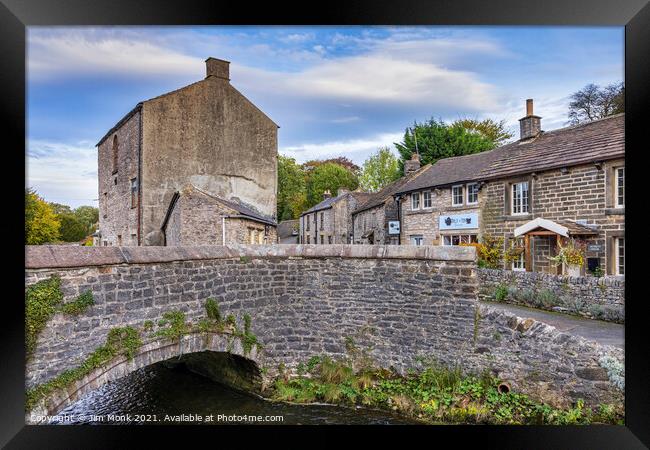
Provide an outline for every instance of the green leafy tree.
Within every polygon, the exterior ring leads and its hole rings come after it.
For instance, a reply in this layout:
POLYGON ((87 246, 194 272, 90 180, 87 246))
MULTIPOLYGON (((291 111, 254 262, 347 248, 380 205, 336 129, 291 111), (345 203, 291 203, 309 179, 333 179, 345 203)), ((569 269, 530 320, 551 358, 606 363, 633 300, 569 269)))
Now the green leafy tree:
POLYGON ((403 170, 403 162, 410 159, 412 154, 416 151, 416 141, 422 164, 432 164, 440 159, 457 156, 477 153, 495 148, 497 143, 480 133, 475 132, 458 125, 449 125, 442 121, 431 118, 423 123, 416 123, 414 128, 407 128, 402 143, 394 143, 400 155, 400 170, 403 170))
POLYGON ((603 118, 615 114, 624 112, 624 103, 625 91, 623 83, 614 83, 603 87, 590 83, 580 90, 571 95, 571 100, 569 107, 568 117, 571 124, 576 124, 603 118))
POLYGON ((278 183, 277 210, 278 220, 285 220, 297 218, 306 206, 306 181, 304 172, 301 166, 292 158, 280 155, 278 158, 278 183))
POLYGON ((76 242, 80 241, 87 236, 87 226, 74 214, 62 213, 64 214, 58 214, 57 216, 61 224, 60 229, 60 235, 62 241, 69 242, 76 242))
POLYGON ((340 188, 346 188, 353 191, 359 187, 359 181, 356 175, 344 167, 336 163, 330 163, 332 162, 319 165, 313 169, 309 175, 307 182, 307 208, 314 206, 322 201, 324 192, 329 190, 334 196, 340 188))
POLYGON ((402 173, 399 166, 399 159, 392 153, 388 147, 383 147, 367 159, 363 164, 359 181, 363 190, 371 192, 377 192, 394 181, 400 178, 402 173))
POLYGON ((84 225, 86 235, 92 234, 95 230, 95 226, 99 220, 99 212, 98 208, 91 206, 84 205, 78 207, 74 210, 74 214, 77 219, 84 225))
POLYGON ((354 174, 357 175, 360 171, 362 169, 348 158, 343 156, 341 157, 333 158, 322 160, 311 160, 306 162, 302 165, 304 170, 307 172, 309 172, 320 165, 328 163, 334 163, 344 167, 354 174))
POLYGON ((480 134, 484 137, 493 142, 495 147, 502 145, 512 138, 513 134, 506 129, 506 121, 504 120, 497 122, 489 118, 480 121, 476 119, 465 118, 463 119, 459 119, 452 123, 452 126, 458 126, 468 131, 480 134))
POLYGON ((61 224, 53 208, 46 202, 30 187, 25 190, 25 243, 29 245, 38 245, 58 240, 61 237, 59 232, 61 224))

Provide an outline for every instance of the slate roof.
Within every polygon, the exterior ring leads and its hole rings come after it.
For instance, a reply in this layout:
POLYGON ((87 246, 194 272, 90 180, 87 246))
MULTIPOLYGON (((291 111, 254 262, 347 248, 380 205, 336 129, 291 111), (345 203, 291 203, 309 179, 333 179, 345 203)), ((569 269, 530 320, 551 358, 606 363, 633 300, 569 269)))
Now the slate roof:
POLYGON ((365 192, 346 192, 342 194, 335 197, 331 197, 326 199, 309 209, 305 211, 301 214, 301 217, 307 214, 318 211, 330 208, 332 207, 334 203, 344 198, 345 196, 350 195, 354 197, 358 202, 364 202, 370 194, 365 192))
POLYGON ((624 122, 626 116, 622 113, 601 119, 574 126, 541 133, 538 137, 523 143, 519 141, 505 145, 492 151, 495 155, 490 165, 485 167, 479 174, 479 178, 486 179, 499 178, 519 174, 573 166, 585 163, 608 160, 624 156, 625 150, 624 122))
MULTIPOLYGON (((258 212, 250 207, 238 202, 227 200, 215 195, 209 193, 191 184, 185 187, 182 191, 175 194, 170 205, 167 216, 173 207, 176 198, 181 195, 187 189, 191 189, 201 193, 208 197, 218 201, 241 215, 254 220, 271 225, 278 226, 274 219, 258 212)), ((168 220, 166 216, 164 223, 168 220)))
POLYGON ((578 125, 541 133, 537 137, 523 141, 515 141, 492 150, 475 154, 442 159, 438 161, 428 170, 416 179, 402 186, 396 193, 405 193, 430 187, 451 185, 457 183, 501 178, 528 173, 537 172, 623 157, 625 152, 624 131, 624 113, 578 125))
POLYGON ((382 204, 396 193, 403 187, 410 182, 420 178, 432 165, 427 164, 416 171, 395 181, 376 193, 370 193, 365 201, 357 207, 357 209, 352 213, 354 214, 373 208, 382 204))
POLYGON ((476 180, 483 167, 487 166, 494 160, 497 155, 496 150, 473 154, 441 159, 431 166, 417 178, 403 185, 394 193, 404 193, 436 186, 442 186, 476 180))

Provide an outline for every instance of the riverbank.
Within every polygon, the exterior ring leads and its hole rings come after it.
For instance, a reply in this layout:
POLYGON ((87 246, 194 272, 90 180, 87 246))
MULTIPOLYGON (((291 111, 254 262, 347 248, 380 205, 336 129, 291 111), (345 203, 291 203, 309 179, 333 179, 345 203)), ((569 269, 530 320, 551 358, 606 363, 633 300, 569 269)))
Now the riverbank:
POLYGON ((316 356, 298 367, 298 376, 291 377, 281 369, 279 376, 264 394, 273 400, 305 405, 317 403, 363 407, 394 412, 418 421, 431 424, 520 424, 524 425, 623 424, 624 420, 622 405, 601 404, 594 408, 585 407, 584 402, 577 400, 573 406, 565 409, 557 408, 538 402, 524 394, 514 392, 507 383, 503 383, 486 371, 479 375, 465 375, 459 368, 448 369, 423 361, 424 369, 402 376, 385 369, 379 369, 368 366, 356 367, 348 360, 336 360, 316 356))

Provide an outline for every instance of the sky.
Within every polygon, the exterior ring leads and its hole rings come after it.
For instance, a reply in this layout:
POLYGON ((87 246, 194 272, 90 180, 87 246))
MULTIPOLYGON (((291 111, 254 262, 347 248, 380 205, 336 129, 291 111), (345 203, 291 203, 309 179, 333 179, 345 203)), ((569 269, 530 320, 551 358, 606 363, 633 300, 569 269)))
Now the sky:
POLYGON ((624 27, 501 27, 273 26, 250 26, 148 27, 29 27, 27 31, 27 107, 26 168, 27 184, 48 201, 76 206, 97 204, 97 159, 95 143, 137 103, 205 78, 205 59, 210 56, 230 61, 230 83, 279 125, 278 152, 300 161, 345 156, 359 165, 379 148, 401 142, 406 128, 430 118, 452 121, 462 118, 505 120, 508 128, 518 137, 518 119, 525 115, 525 99, 534 98, 535 114, 542 116, 542 129, 547 131, 567 126, 569 96, 589 83, 601 85, 624 81, 624 27))

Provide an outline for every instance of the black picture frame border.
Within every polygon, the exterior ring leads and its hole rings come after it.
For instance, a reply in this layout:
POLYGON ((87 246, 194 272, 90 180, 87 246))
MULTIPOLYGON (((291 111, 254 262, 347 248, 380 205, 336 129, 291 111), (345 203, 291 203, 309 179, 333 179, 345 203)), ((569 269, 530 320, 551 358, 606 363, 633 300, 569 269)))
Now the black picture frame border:
MULTIPOLYGON (((2 60, 0 72, 1 108, 4 150, 4 174, 10 188, 5 198, 9 220, 0 221, 7 263, 2 273, 6 279, 1 327, 3 349, 0 367, 1 392, 0 425, 0 444, 12 448, 122 448, 143 438, 153 446, 153 441, 186 444, 200 440, 237 439, 243 444, 254 436, 272 443, 269 434, 279 437, 278 443, 291 442, 307 445, 313 442, 305 433, 314 431, 329 435, 334 431, 370 431, 371 440, 384 443, 397 438, 401 442, 441 444, 443 436, 455 443, 473 441, 485 448, 644 448, 650 444, 650 361, 646 335, 645 294, 640 277, 644 266, 627 263, 626 302, 626 426, 545 427, 481 426, 407 427, 249 427, 222 427, 172 426, 136 427, 111 426, 83 427, 28 426, 24 424, 24 307, 20 300, 24 296, 23 271, 14 262, 24 258, 22 189, 25 184, 25 156, 14 149, 25 147, 26 109, 25 27, 44 25, 222 25, 247 24, 360 25, 520 25, 625 26, 626 142, 626 159, 631 157, 633 164, 627 164, 628 204, 639 205, 634 199, 642 200, 633 186, 641 180, 646 139, 646 110, 649 103, 650 59, 650 6, 646 0, 609 1, 605 0, 550 0, 534 2, 504 0, 497 3, 477 0, 438 1, 406 0, 390 3, 379 3, 367 0, 351 2, 333 1, 309 7, 307 3, 293 4, 228 2, 148 0, 144 1, 107 0, 99 1, 65 0, 0 0, 0 41, 2 60)), ((643 237, 638 230, 643 222, 642 209, 638 207, 627 212, 626 229, 634 236, 643 237)), ((634 245, 628 249, 628 258, 638 261, 643 247, 634 245)))

